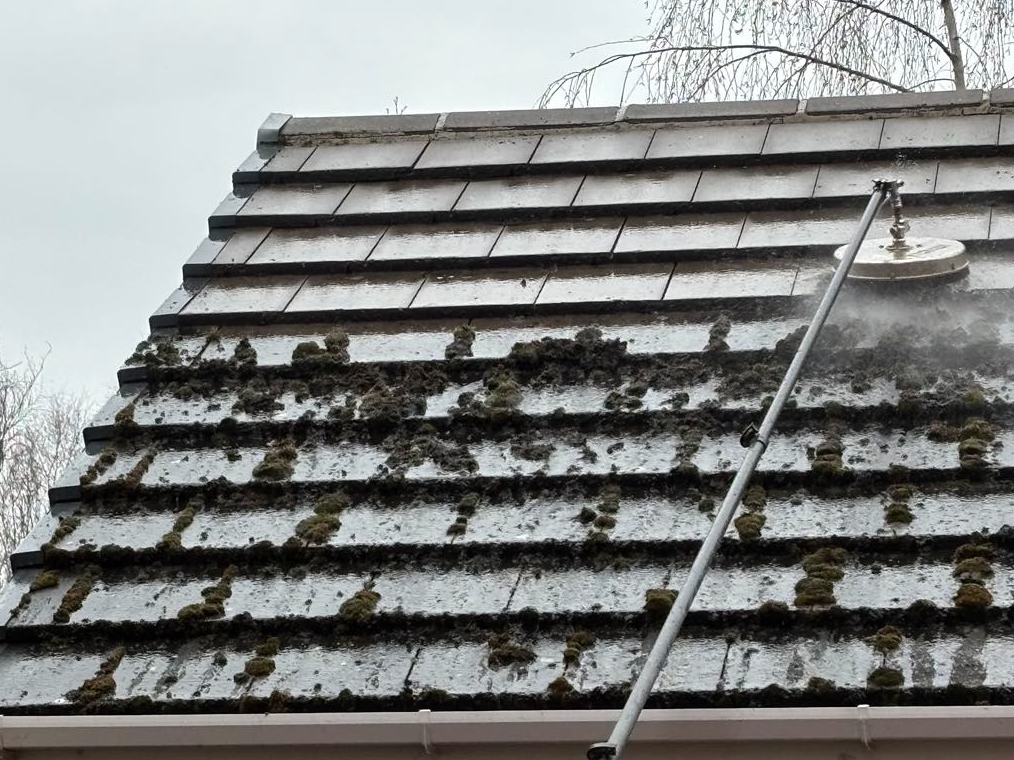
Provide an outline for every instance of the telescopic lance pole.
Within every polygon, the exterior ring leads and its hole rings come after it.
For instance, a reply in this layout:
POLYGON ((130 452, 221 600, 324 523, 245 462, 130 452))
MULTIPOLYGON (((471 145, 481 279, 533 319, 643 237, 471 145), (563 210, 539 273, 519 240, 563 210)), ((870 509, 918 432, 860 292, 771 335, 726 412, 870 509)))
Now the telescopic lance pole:
POLYGON ((712 561, 721 540, 729 526, 752 476, 765 450, 774 427, 797 381, 803 366, 825 322, 859 250, 880 207, 889 196, 897 202, 899 181, 879 180, 875 185, 854 237, 848 245, 774 398, 755 434, 751 427, 742 439, 748 451, 678 593, 676 601, 667 616, 621 713, 607 741, 594 744, 587 751, 588 760, 614 760, 620 757, 637 722, 712 561))

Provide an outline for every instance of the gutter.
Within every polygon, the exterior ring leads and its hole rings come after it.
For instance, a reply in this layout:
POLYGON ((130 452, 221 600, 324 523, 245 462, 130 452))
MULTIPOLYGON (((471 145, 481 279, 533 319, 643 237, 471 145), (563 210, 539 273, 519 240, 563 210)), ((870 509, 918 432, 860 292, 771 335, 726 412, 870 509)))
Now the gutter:
MULTIPOLYGON (((76 716, 0 716, 0 752, 17 750, 170 747, 291 747, 320 746, 354 748, 381 747, 407 747, 431 752, 456 745, 483 747, 565 744, 585 745, 608 735, 620 710, 586 710, 433 712, 422 710, 412 713, 321 713, 76 716)), ((723 743, 732 745, 763 742, 852 742, 869 747, 873 741, 980 740, 1014 739, 1014 706, 912 707, 870 707, 863 705, 853 708, 669 709, 645 710, 633 734, 633 743, 723 743)))

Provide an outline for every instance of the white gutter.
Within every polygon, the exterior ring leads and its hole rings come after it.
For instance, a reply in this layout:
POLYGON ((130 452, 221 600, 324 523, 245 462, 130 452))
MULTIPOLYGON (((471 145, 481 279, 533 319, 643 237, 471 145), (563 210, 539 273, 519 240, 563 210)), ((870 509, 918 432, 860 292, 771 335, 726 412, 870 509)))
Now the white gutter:
MULTIPOLYGON (((412 713, 316 713, 101 716, 0 716, 0 754, 5 750, 172 747, 279 747, 322 746, 356 748, 375 746, 423 748, 426 752, 455 745, 490 746, 574 743, 584 745, 607 735, 619 714, 619 710, 585 710, 432 712, 425 710, 412 713)), ((732 744, 766 742, 829 741, 852 741, 868 746, 873 741, 999 739, 1014 739, 1014 706, 915 707, 858 707, 852 708, 802 708, 645 710, 633 735, 633 743, 723 742, 732 744)))

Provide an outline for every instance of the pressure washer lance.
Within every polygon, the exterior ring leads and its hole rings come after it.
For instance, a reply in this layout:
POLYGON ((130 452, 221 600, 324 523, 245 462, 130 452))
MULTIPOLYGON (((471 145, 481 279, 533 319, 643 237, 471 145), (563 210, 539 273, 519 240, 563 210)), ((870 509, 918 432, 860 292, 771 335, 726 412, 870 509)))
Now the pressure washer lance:
POLYGON ((676 601, 670 610, 622 711, 607 741, 591 745, 587 752, 587 760, 613 760, 621 755, 634 728, 714 557, 720 541, 727 530, 769 441, 772 431, 838 295, 879 209, 887 199, 891 198, 895 219, 891 237, 904 243, 908 224, 901 215, 900 180, 877 180, 852 242, 839 250, 840 261, 775 396, 758 430, 751 424, 741 438, 742 445, 749 449, 731 484, 728 492, 678 594, 676 601))

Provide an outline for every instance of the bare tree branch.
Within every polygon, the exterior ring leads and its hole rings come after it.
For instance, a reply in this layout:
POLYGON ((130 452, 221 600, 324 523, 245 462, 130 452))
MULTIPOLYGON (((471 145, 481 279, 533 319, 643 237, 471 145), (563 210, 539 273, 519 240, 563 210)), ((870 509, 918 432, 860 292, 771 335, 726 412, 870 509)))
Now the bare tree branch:
POLYGON ((950 43, 950 56, 953 63, 955 88, 959 90, 966 90, 965 75, 965 66, 961 47, 960 36, 958 29, 953 6, 951 0, 941 0, 940 4, 942 9, 950 43))
POLYGON ((908 20, 903 17, 869 4, 860 0, 833 0, 837 3, 848 4, 885 17, 891 20, 901 24, 924 36, 938 46, 949 58, 953 57, 951 49, 940 39, 922 27, 908 20))

